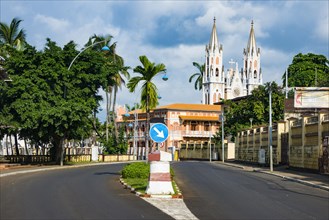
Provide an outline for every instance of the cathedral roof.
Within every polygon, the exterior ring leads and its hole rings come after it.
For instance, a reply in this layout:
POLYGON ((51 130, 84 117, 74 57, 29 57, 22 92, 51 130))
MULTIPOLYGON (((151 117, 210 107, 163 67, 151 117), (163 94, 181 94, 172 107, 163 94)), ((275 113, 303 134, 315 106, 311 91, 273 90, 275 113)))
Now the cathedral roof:
POLYGON ((251 23, 251 27, 250 31, 249 38, 247 46, 247 53, 248 53, 252 54, 250 53, 255 52, 257 51, 256 41, 253 25, 253 20, 251 23))

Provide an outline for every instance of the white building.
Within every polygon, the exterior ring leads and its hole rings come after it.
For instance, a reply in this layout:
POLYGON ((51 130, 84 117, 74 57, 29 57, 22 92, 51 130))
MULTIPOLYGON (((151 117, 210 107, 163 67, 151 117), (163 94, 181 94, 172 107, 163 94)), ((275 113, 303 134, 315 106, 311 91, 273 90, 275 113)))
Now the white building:
POLYGON ((239 71, 237 62, 230 61, 229 64, 235 64, 235 67, 231 66, 226 73, 223 63, 223 47, 219 42, 216 27, 216 20, 215 17, 209 43, 206 47, 206 57, 205 70, 203 78, 203 104, 213 104, 220 101, 223 99, 231 99, 251 94, 252 90, 256 88, 260 85, 262 85, 262 76, 260 64, 260 49, 257 48, 254 30, 253 26, 253 22, 251 22, 251 27, 247 46, 243 51, 243 68, 239 71))

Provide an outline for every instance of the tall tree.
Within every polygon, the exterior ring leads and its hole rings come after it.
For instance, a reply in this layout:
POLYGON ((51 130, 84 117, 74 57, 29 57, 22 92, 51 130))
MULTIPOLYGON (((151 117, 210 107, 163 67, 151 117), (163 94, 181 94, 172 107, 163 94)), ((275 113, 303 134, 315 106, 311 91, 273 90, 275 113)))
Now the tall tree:
POLYGON ((52 144, 52 154, 56 159, 57 163, 61 163, 63 152, 63 143, 65 139, 80 139, 90 133, 91 127, 91 116, 94 110, 99 104, 101 97, 98 93, 99 88, 103 87, 108 74, 102 70, 104 60, 97 51, 89 50, 84 52, 75 62, 69 72, 68 67, 72 60, 78 53, 73 42, 68 43, 63 49, 47 38, 47 42, 44 51, 36 51, 34 47, 29 46, 22 52, 15 52, 6 61, 6 66, 13 80, 10 84, 0 83, 0 90, 2 94, 0 97, 0 101, 3 105, 0 111, 4 116, 0 118, 0 124, 8 123, 12 124, 17 123, 20 129, 20 136, 25 137, 36 143, 52 144), (13 119, 11 122, 6 121, 8 117, 13 119))
POLYGON ((196 79, 194 84, 195 90, 200 90, 202 89, 203 77, 205 69, 205 64, 200 65, 199 63, 195 62, 193 62, 193 66, 195 66, 198 70, 198 72, 192 74, 190 78, 189 79, 190 84, 192 82, 195 77, 196 79))
POLYGON ((140 74, 140 76, 136 76, 131 78, 128 83, 127 86, 130 92, 135 92, 136 88, 137 88, 138 84, 142 83, 141 92, 141 105, 142 109, 148 111, 151 109, 156 107, 158 103, 158 97, 157 88, 153 81, 155 77, 156 76, 161 73, 165 73, 166 69, 165 65, 161 63, 159 64, 152 63, 145 55, 139 57, 139 59, 142 64, 142 66, 138 65, 132 70, 136 73, 140 74))
MULTIPOLYGON (((141 61, 142 66, 138 65, 133 70, 134 72, 139 74, 139 76, 132 77, 128 82, 127 86, 130 92, 135 92, 136 88, 137 88, 138 84, 142 84, 141 89, 141 101, 140 101, 142 109, 146 110, 146 131, 148 132, 149 128, 149 115, 150 109, 155 108, 158 103, 158 94, 156 85, 153 82, 155 76, 166 71, 166 67, 163 63, 157 64, 152 62, 144 55, 139 57, 140 63, 141 61)), ((147 134, 146 147, 146 151, 148 151, 148 133, 147 134)))
MULTIPOLYGON (((325 56, 321 55, 311 54, 313 53, 303 54, 300 53, 293 57, 292 63, 288 66, 288 87, 318 87, 316 86, 325 87, 329 87, 329 60, 325 56)), ((284 87, 286 83, 286 72, 285 72, 282 77, 284 87)))

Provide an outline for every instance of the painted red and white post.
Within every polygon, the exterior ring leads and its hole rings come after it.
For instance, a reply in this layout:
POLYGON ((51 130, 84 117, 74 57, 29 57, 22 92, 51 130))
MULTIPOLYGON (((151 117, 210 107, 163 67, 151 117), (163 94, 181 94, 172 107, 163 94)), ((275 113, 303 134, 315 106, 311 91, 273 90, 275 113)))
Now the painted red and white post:
POLYGON ((172 186, 170 170, 170 163, 168 162, 172 161, 172 155, 169 153, 161 151, 156 151, 150 154, 149 153, 148 159, 150 163, 150 173, 148 185, 146 190, 146 194, 151 195, 169 195, 174 194, 174 191, 172 186))

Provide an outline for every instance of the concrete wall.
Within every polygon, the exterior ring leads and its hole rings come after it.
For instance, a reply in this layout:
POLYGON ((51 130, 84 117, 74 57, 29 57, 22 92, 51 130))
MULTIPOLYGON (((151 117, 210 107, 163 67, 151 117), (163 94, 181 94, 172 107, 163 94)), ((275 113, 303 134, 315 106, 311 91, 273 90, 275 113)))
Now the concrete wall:
MULTIPOLYGON (((314 115, 305 115, 298 118, 289 118, 285 121, 278 122, 277 125, 273 126, 272 136, 273 140, 272 144, 273 148, 273 165, 281 164, 282 142, 281 138, 283 133, 288 133, 289 138, 288 147, 288 154, 289 166, 293 167, 317 170, 319 169, 319 164, 323 157, 323 152, 329 148, 323 145, 324 139, 325 137, 329 137, 329 116, 328 112, 321 112, 314 115)), ((260 127, 255 127, 248 129, 239 132, 236 139, 236 159, 238 160, 258 163, 258 153, 260 149, 265 149, 265 160, 268 165, 269 163, 269 135, 267 126, 262 126, 260 127)))

